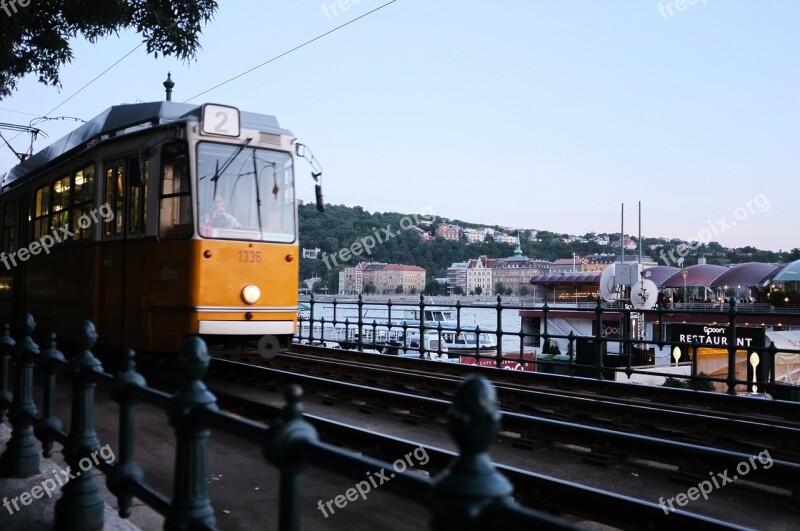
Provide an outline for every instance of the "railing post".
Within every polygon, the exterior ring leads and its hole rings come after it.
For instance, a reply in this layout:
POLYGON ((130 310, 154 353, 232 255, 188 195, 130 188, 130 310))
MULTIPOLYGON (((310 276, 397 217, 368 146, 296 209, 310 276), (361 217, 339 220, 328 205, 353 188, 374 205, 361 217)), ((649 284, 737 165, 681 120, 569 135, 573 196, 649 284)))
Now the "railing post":
POLYGON ((44 388, 44 409, 42 417, 35 429, 36 436, 42 441, 43 457, 51 457, 54 440, 52 432, 63 430, 63 423, 55 414, 56 386, 56 375, 61 372, 65 361, 64 355, 56 348, 55 334, 51 334, 49 348, 42 353, 39 365, 39 369, 45 377, 44 388))
POLYGON ((357 345, 357 351, 363 351, 363 297, 359 293, 357 305, 358 311, 358 319, 357 324, 358 328, 357 345))
POLYGON ((0 477, 27 477, 39 473, 40 461, 39 450, 28 415, 36 415, 37 411, 33 396, 33 374, 34 364, 39 354, 39 348, 30 337, 35 328, 34 318, 27 313, 19 323, 19 337, 14 348, 12 356, 15 368, 15 386, 12 403, 9 410, 9 419, 12 426, 12 435, 0 459, 0 477))
POLYGON ((197 523, 213 527, 216 523, 208 494, 207 479, 208 441, 210 430, 196 420, 195 411, 202 409, 217 411, 216 397, 208 390, 202 379, 208 369, 210 358, 206 345, 200 337, 190 337, 185 340, 179 359, 184 371, 184 381, 182 387, 172 398, 172 403, 168 413, 170 421, 176 432, 176 452, 174 486, 174 492, 169 512, 164 524, 165 530, 184 530, 197 523))
POLYGON ((300 527, 299 507, 300 501, 300 474, 304 465, 297 462, 296 449, 298 444, 304 442, 316 442, 318 437, 315 429, 303 419, 302 390, 298 385, 290 385, 284 391, 284 396, 287 402, 279 418, 270 425, 268 434, 264 446, 264 455, 268 462, 279 468, 281 472, 280 481, 279 516, 278 528, 282 531, 298 531, 300 527))
POLYGON ((130 486, 133 481, 143 481, 144 476, 141 468, 135 463, 135 420, 134 411, 138 399, 130 395, 130 389, 137 387, 142 388, 146 386, 146 382, 143 376, 136 372, 135 355, 132 350, 127 350, 124 355, 125 359, 122 370, 114 378, 111 394, 112 398, 120 404, 119 441, 119 458, 113 471, 107 478, 107 484, 110 490, 118 499, 118 514, 125 519, 131 515, 132 497, 130 486))
POLYGON ((503 368, 503 350, 502 341, 504 333, 502 326, 502 298, 499 294, 497 297, 496 312, 496 341, 497 345, 496 360, 497 368, 503 368))
POLYGON ((479 528, 477 520, 482 512, 492 503, 508 501, 513 491, 511 483, 496 470, 487 453, 488 448, 499 432, 501 414, 497 402, 495 390, 483 376, 471 375, 466 378, 457 391, 448 414, 449 430, 460 450, 459 455, 451 466, 435 479, 431 497, 432 525, 433 530, 447 530, 456 529, 467 531, 479 528))
POLYGON ((737 321, 737 311, 735 297, 730 299, 729 319, 728 354, 728 368, 726 382, 728 389, 727 394, 732 395, 736 395, 736 356, 737 348, 736 341, 737 335, 736 331, 737 321))
MULTIPOLYGON (((602 322, 603 324, 602 316, 603 314, 602 301, 601 297, 597 297, 595 312, 596 315, 597 329, 595 336, 595 371, 597 380, 604 380, 604 370, 602 352, 602 322)), ((623 319, 630 322, 630 312, 626 315, 623 308, 620 311, 623 319)), ((622 344, 629 348, 628 342, 622 344)), ((628 337, 624 337, 623 340, 628 340, 628 337)), ((629 328, 622 328, 626 330, 629 328)))
POLYGON ((309 305, 310 305, 309 318, 309 339, 308 337, 309 344, 313 343, 314 337, 314 325, 315 303, 314 305, 315 299, 313 291, 310 296, 309 305))
POLYGON ((10 355, 15 344, 14 340, 10 336, 8 323, 3 325, 3 334, 0 338, 0 423, 5 421, 7 412, 12 402, 13 398, 8 385, 8 381, 10 369, 10 355))
POLYGON ((104 513, 105 505, 91 467, 84 471, 80 466, 81 461, 100 448, 99 441, 95 431, 94 400, 96 383, 90 378, 89 373, 102 371, 101 363, 93 356, 91 349, 95 344, 97 336, 93 323, 85 319, 79 327, 76 340, 79 351, 69 362, 69 369, 72 379, 72 401, 70 430, 67 442, 63 450, 64 458, 73 477, 62 487, 62 496, 57 500, 55 508, 55 529, 102 529, 104 524, 104 513))
POLYGON ((770 341, 770 344, 766 351, 766 360, 769 364, 769 370, 767 373, 767 381, 766 390, 771 396, 775 395, 776 382, 775 379, 775 357, 778 352, 778 350, 774 342, 770 341))

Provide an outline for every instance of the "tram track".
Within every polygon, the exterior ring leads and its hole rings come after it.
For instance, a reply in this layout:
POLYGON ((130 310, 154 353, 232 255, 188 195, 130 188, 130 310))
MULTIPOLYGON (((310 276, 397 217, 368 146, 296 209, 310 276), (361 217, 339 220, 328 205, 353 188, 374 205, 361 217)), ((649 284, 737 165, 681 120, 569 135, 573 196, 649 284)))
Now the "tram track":
MULTIPOLYGON (((686 488, 671 482, 693 485, 706 478, 709 470, 728 470, 747 455, 742 453, 723 452, 690 445, 680 446, 661 458, 657 440, 652 447, 649 438, 541 419, 524 419, 524 415, 506 412, 503 417, 504 433, 492 450, 501 471, 515 485, 515 498, 524 504, 582 521, 597 522, 624 529, 738 529, 761 526, 754 521, 793 521, 797 520, 797 491, 790 477, 798 477, 796 464, 775 460, 768 476, 752 476, 753 481, 739 483, 733 494, 726 495, 723 505, 702 505, 692 509, 693 513, 669 512, 655 502, 661 494, 667 496, 686 488), (514 430, 518 421, 536 429, 537 445, 524 452, 513 446, 521 438, 514 430), (650 490, 630 489, 631 476, 650 477, 650 490), (741 515, 735 508, 752 499, 760 499, 758 517, 750 510, 741 515), (549 469, 536 465, 533 472, 528 463, 552 463, 554 458, 560 464, 549 469), (608 452, 618 436, 629 446, 617 446, 618 453, 608 452), (563 473, 563 465, 571 469, 571 475, 563 473)), ((318 414, 305 416, 324 440, 389 462, 421 445, 397 436, 423 439, 432 462, 424 469, 433 475, 452 463, 456 453, 439 447, 435 441, 452 442, 445 432, 448 398, 431 398, 272 368, 257 367, 236 361, 213 359, 206 381, 222 407, 250 418, 269 421, 278 415, 282 402, 277 392, 290 383, 299 383, 305 391, 304 404, 318 414), (379 417, 388 429, 366 430, 355 425, 373 424, 379 417), (326 404, 336 405, 336 420, 331 420, 326 404), (418 424, 415 437, 406 427, 410 424, 418 424)), ((149 373, 148 378, 162 382, 177 378, 177 371, 166 370, 176 360, 162 358, 158 366, 141 363, 142 371, 149 373)))
MULTIPOLYGON (((424 370, 426 374, 444 374, 462 377, 479 370, 485 373, 493 382, 519 385, 527 388, 534 387, 556 393, 568 393, 589 397, 598 397, 606 400, 635 401, 639 403, 652 403, 690 412, 712 412, 734 418, 757 420, 794 427, 800 427, 800 404, 782 401, 747 400, 721 393, 708 393, 669 388, 664 388, 588 378, 572 377, 536 372, 501 370, 488 367, 453 363, 438 363, 433 365, 427 365, 424 370)), ((409 363, 417 360, 382 354, 379 358, 372 354, 340 349, 333 349, 304 345, 293 345, 290 355, 310 355, 328 359, 376 365, 386 368, 399 368, 409 370, 409 363)))
MULTIPOLYGON (((753 453, 716 448, 704 445, 673 441, 606 428, 584 425, 537 416, 506 411, 503 415, 503 438, 515 446, 533 450, 544 448, 555 448, 581 454, 584 461, 608 467, 623 463, 631 466, 663 471, 671 479, 696 483, 704 479, 709 470, 731 470, 739 463, 748 459, 753 453)), ((378 413, 398 417, 401 421, 413 424, 424 423, 441 426, 445 424, 450 401, 396 390, 383 389, 366 385, 268 367, 261 367, 236 361, 214 359, 210 378, 265 388, 272 391, 293 383, 301 385, 308 396, 330 405, 351 406, 363 413, 378 413)), ((783 497, 795 499, 800 495, 800 465, 795 461, 773 458, 770 468, 756 471, 748 477, 748 484, 755 487, 762 486, 783 497)))
MULTIPOLYGON (((543 388, 514 382, 513 371, 483 371, 495 385, 501 406, 505 412, 539 416, 551 419, 684 442, 743 452, 758 452, 768 449, 774 457, 800 462, 800 423, 773 418, 750 418, 744 414, 682 406, 662 405, 642 400, 598 396, 594 394, 566 389, 543 388)), ((441 365, 457 365, 415 360, 403 360, 405 367, 386 367, 372 355, 355 361, 330 359, 323 354, 292 353, 272 359, 264 366, 424 396, 451 399, 463 375, 445 372, 449 369, 461 372, 456 366, 432 372, 441 365)), ((523 431, 517 444, 522 447, 537 445, 536 438, 528 438, 523 431)))
MULTIPOLYGON (((514 486, 516 500, 524 505, 565 517, 578 522, 595 522, 624 529, 635 529, 649 524, 659 529, 699 530, 712 529, 744 529, 739 526, 704 516, 680 511, 666 514, 659 505, 629 496, 605 492, 580 484, 555 478, 509 465, 497 464, 497 468, 514 486), (584 501, 579 504, 573 503, 577 498, 584 501)), ((390 462, 397 456, 406 454, 422 447, 429 459, 423 470, 430 475, 435 475, 449 466, 457 456, 455 452, 403 438, 375 432, 319 416, 305 413, 303 418, 312 425, 323 440, 341 446, 354 447, 375 458, 390 462)), ((277 418, 281 411, 280 407, 214 386, 213 390, 221 407, 255 418, 271 420, 277 418)))

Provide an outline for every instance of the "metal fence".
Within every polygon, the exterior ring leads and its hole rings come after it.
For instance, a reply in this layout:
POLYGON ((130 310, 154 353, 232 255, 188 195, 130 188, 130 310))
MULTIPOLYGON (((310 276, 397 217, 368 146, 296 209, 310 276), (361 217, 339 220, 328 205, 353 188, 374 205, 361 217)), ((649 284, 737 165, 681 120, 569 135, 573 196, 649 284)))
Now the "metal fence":
MULTIPOLYGON (((211 360, 204 341, 194 336, 187 339, 180 354, 183 382, 179 390, 171 395, 148 386, 136 369, 133 350, 124 352, 121 372, 108 375, 92 352, 97 336, 92 322, 83 322, 76 336, 77 352, 67 362, 51 335, 48 347, 43 352, 31 338, 35 325, 33 318, 27 314, 16 329, 16 342, 12 339, 7 325, 0 339, 0 421, 8 414, 13 433, 0 460, 0 477, 26 477, 39 473, 40 453, 49 458, 55 442, 62 444, 65 461, 75 471, 102 447, 95 431, 95 388, 101 381, 111 385, 111 398, 120 404, 118 461, 111 463, 95 459, 95 465, 106 474, 108 488, 118 499, 120 517, 129 517, 134 496, 165 516, 165 529, 215 529, 216 521, 207 486, 208 437, 213 428, 262 445, 266 460, 280 472, 279 530, 292 530, 300 528, 300 479, 303 466, 312 465, 356 479, 390 468, 391 464, 349 452, 319 440, 313 427, 303 419, 300 387, 290 385, 285 392, 286 404, 279 419, 269 425, 219 412, 216 399, 202 381, 211 360), (135 456, 135 406, 141 401, 163 409, 176 434, 174 488, 171 498, 149 486, 135 456), (68 432, 55 414, 56 384, 60 372, 66 372, 71 380, 71 418, 68 432), (33 398, 35 366, 42 375, 43 405, 41 416, 33 398), (9 392, 9 378, 14 378, 14 393, 9 392)), ((559 518, 518 505, 512 498, 512 486, 488 459, 487 450, 499 431, 500 415, 494 389, 483 377, 467 377, 455 396, 449 412, 450 430, 461 452, 451 466, 434 479, 413 471, 398 472, 391 482, 381 488, 428 507, 433 529, 484 529, 501 520, 507 529, 574 529, 573 525, 559 518)), ((56 529, 86 529, 103 528, 104 502, 94 473, 91 469, 67 481, 55 506, 56 529)), ((646 507, 654 514, 660 513, 658 506, 646 507)), ((679 524, 685 516, 677 515, 672 519, 679 524)))
POLYGON ((443 334, 489 334, 496 339, 496 348, 488 353, 476 345, 474 352, 461 352, 460 356, 478 360, 492 360, 498 368, 513 360, 522 368, 535 366, 537 371, 607 380, 627 381, 635 375, 660 378, 670 385, 725 392, 729 394, 765 392, 776 398, 800 401, 800 389, 791 379, 800 377, 800 348, 777 347, 766 335, 767 329, 800 329, 800 310, 771 308, 767 305, 738 304, 734 299, 721 304, 661 304, 649 309, 634 308, 630 304, 602 302, 599 297, 595 303, 522 305, 504 303, 502 297, 482 303, 435 302, 420 295, 416 303, 370 300, 362 296, 355 298, 316 297, 310 296, 310 315, 301 318, 297 342, 316 344, 340 342, 344 348, 396 354, 413 348, 421 358, 445 354, 446 342, 441 341, 443 334), (712 374, 702 371, 701 361, 710 347, 725 353, 724 368, 712 374), (463 313, 468 309, 481 309, 493 324, 484 327, 466 324, 463 313), (426 349, 424 341, 411 345, 410 337, 421 337, 431 333, 439 338, 436 349, 426 349), (453 310, 455 321, 445 322, 424 318, 439 309, 453 310), (510 329, 502 323, 509 312, 531 314, 521 318, 519 327, 510 329), (614 338, 605 334, 603 323, 616 323, 618 332, 614 338), (581 320, 592 328, 580 331, 565 320, 581 320), (547 347, 560 344, 565 349, 558 354, 543 352, 547 347), (690 327, 704 327, 714 331, 705 335, 690 327), (785 374, 776 373, 776 360, 782 363, 785 374), (370 318, 370 310, 383 312, 381 318, 370 318), (415 319, 403 318, 408 311, 414 311, 415 319), (537 354, 535 364, 527 353, 537 354), (509 349, 506 339, 510 339, 514 347, 509 349))

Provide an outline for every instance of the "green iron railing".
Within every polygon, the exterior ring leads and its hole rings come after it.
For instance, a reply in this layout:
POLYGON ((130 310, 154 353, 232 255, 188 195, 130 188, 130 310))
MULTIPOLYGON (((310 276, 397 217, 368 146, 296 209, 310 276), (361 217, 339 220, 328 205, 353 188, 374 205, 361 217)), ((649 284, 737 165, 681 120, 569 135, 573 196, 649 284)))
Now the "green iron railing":
MULTIPOLYGON (((388 354, 409 348, 409 332, 421 338, 428 332, 439 336, 439 349, 435 353, 442 356, 441 337, 444 332, 490 335, 496 339, 496 348, 490 354, 476 347, 473 352, 462 352, 462 356, 486 361, 497 367, 503 367, 504 362, 514 361, 521 367, 538 366, 537 371, 598 379, 625 380, 635 374, 677 378, 693 388, 716 383, 728 394, 758 390, 788 401, 793 394, 800 395, 799 387, 779 383, 775 369, 776 354, 797 355, 800 349, 781 349, 767 339, 763 345, 736 346, 741 325, 755 326, 769 316, 784 326, 800 326, 800 312, 777 308, 767 311, 763 305, 737 304, 734 298, 721 305, 681 304, 661 305, 643 309, 620 303, 607 303, 598 298, 594 303, 517 305, 504 303, 501 296, 482 302, 469 304, 426 301, 421 294, 417 302, 372 301, 360 295, 353 300, 330 297, 318 298, 312 293, 309 302, 311 308, 309 319, 301 319, 297 341, 319 344, 344 336, 343 348, 382 350, 388 354), (725 327, 727 362, 725 375, 709 376, 698 371, 698 349, 704 346, 695 340, 687 343, 672 340, 666 333, 667 327, 680 326, 683 321, 697 324, 706 323, 725 327), (641 366, 634 361, 646 353, 676 348, 682 349, 680 361, 689 364, 689 375, 682 375, 641 366), (579 334, 574 330, 558 330, 551 322, 567 311, 571 317, 595 323, 592 333, 579 334), (541 316, 539 329, 526 329, 526 321, 521 318, 519 328, 509 329, 503 323, 503 312, 534 312, 541 316), (426 321, 424 312, 442 308, 453 309, 456 315, 455 325, 426 321), (541 352, 534 364, 525 352, 558 341, 567 347, 561 355, 554 357, 541 352), (465 324, 464 312, 467 308, 484 312, 487 323, 490 319, 495 325, 481 327, 465 324), (643 325, 647 320, 655 332, 653 338, 637 337, 630 324, 636 320, 643 325), (602 322, 618 322, 619 337, 612 338, 602 335, 602 322), (748 351, 743 374, 737 374, 737 351, 748 351), (375 340, 379 331, 393 332, 398 341, 380 342, 375 340), (418 322, 411 323, 401 317, 404 311, 415 310, 420 317, 418 322), (505 352, 503 337, 514 338, 514 353, 505 352), (376 320, 365 317, 369 310, 380 311, 384 317, 376 320), (604 351, 612 343, 620 349, 619 355, 610 355, 604 351), (579 344, 588 344, 588 355, 582 355, 579 344), (331 315, 319 317, 322 307, 331 315), (374 339, 365 342, 365 335, 374 339)), ((421 340, 418 349, 420 359, 431 355, 421 340)))
MULTIPOLYGON (((300 527, 300 482, 303 466, 312 465, 363 481, 366 472, 376 473, 393 465, 349 452, 319 440, 313 427, 303 419, 300 387, 291 385, 284 393, 287 403, 279 419, 269 425, 219 412, 216 399, 202 381, 211 360, 205 343, 198 337, 188 337, 179 356, 183 379, 180 389, 171 395, 149 387, 136 369, 133 351, 124 352, 121 372, 108 375, 92 352, 97 337, 93 323, 84 320, 76 336, 77 353, 66 361, 51 335, 48 348, 42 352, 31 338, 35 328, 33 317, 26 315, 17 328, 17 341, 13 340, 6 325, 0 342, 0 421, 8 414, 13 434, 0 460, 0 477, 27 477, 39 473, 40 455, 51 456, 54 443, 61 443, 67 466, 84 472, 68 480, 55 507, 55 529, 101 529, 104 523, 104 503, 93 468, 86 470, 80 464, 102 448, 95 429, 95 389, 99 382, 111 383, 111 397, 120 404, 118 461, 111 463, 95 459, 95 465, 106 475, 108 488, 118 499, 120 516, 129 517, 134 496, 165 516, 164 529, 214 529, 217 521, 207 488, 208 437, 213 428, 262 445, 266 460, 280 471, 279 530, 294 530, 300 527), (150 486, 135 458, 135 406, 141 401, 163 409, 176 433, 174 485, 171 499, 150 486), (69 432, 55 415, 55 396, 58 372, 70 375, 72 406, 69 432), (33 399, 35 365, 43 375, 44 402, 41 417, 33 399), (14 374, 14 393, 9 393, 9 375, 14 374)), ((494 389, 482 376, 467 377, 454 397, 449 416, 450 430, 461 452, 449 468, 434 479, 412 471, 399 472, 383 489, 426 506, 431 512, 431 529, 485 529, 502 522, 505 529, 574 529, 574 525, 554 516, 520 506, 513 500, 511 483, 496 470, 486 452, 499 431, 500 415, 494 389)), ((676 523, 685 521, 685 514, 675 516, 676 523)), ((658 505, 651 507, 653 514, 659 513, 658 505)))

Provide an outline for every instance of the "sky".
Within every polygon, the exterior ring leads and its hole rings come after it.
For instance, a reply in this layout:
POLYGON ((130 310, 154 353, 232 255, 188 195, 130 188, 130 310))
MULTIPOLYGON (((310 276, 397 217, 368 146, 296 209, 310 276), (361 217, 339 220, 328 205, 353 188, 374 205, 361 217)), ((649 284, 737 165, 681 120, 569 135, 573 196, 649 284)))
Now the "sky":
MULTIPOLYGON (((778 251, 800 247, 798 213, 800 162, 800 2, 785 0, 766 2, 731 0, 661 1, 509 1, 503 2, 394 0, 346 0, 220 1, 219 11, 200 37, 202 48, 193 62, 148 56, 143 45, 104 73, 143 40, 131 30, 92 44, 77 36, 72 42, 75 59, 61 69, 61 89, 41 85, 32 74, 21 81, 15 95, 0 102, 0 122, 27 124, 38 115, 77 117, 87 121, 112 105, 164 99, 163 81, 171 71, 175 101, 220 103, 274 116, 316 155, 323 167, 325 201, 374 211, 419 212, 472 222, 573 234, 619 232, 621 203, 625 204, 626 234, 637 234, 636 206, 641 200, 643 236, 717 241, 733 248, 747 245, 778 251), (201 93, 358 17, 354 22, 209 92, 201 93)), ((79 125, 75 121, 55 120, 38 125, 50 136, 34 144, 39 150, 79 125)), ((302 160, 296 178, 299 198, 313 202, 313 182, 302 160)), ((0 145, 0 174, 16 164, 12 152, 0 145)), ((30 140, 22 135, 11 142, 23 152, 30 140)))

